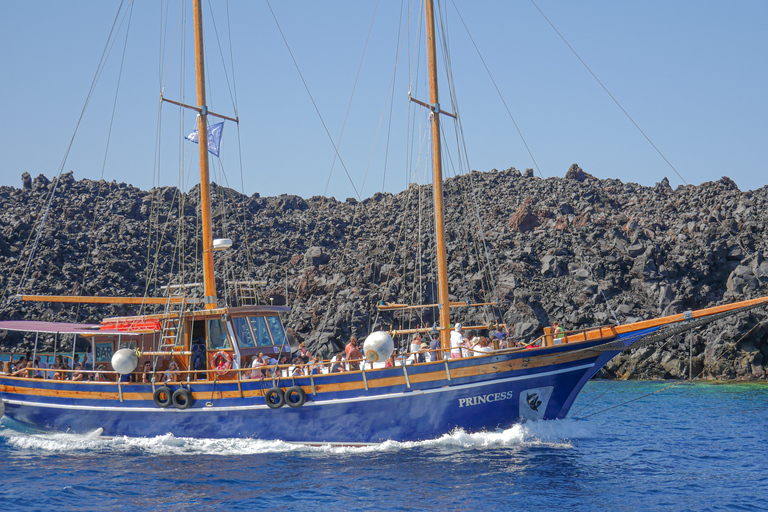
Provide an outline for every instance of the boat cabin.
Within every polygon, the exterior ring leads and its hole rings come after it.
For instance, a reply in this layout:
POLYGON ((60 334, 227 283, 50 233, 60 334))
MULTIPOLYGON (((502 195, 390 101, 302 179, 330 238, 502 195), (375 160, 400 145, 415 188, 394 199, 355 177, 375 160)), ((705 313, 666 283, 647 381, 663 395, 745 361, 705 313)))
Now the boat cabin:
MULTIPOLYGON (((253 359, 261 353, 279 360, 284 356, 288 357, 299 348, 295 340, 287 335, 279 315, 280 312, 289 312, 290 308, 283 306, 254 305, 241 307, 185 312, 178 314, 112 318, 103 320, 101 327, 105 331, 133 333, 143 332, 137 337, 132 335, 131 342, 111 334, 112 352, 124 347, 138 348, 141 353, 150 352, 154 355, 143 355, 139 361, 139 370, 146 361, 151 361, 157 373, 169 369, 171 361, 175 361, 182 371, 200 371, 190 378, 194 379, 225 380, 235 378, 234 372, 216 372, 217 369, 241 368, 250 366, 253 359)), ((100 353, 99 345, 105 343, 101 336, 95 352, 100 353)), ((101 351, 106 352, 107 347, 103 347, 101 351)))

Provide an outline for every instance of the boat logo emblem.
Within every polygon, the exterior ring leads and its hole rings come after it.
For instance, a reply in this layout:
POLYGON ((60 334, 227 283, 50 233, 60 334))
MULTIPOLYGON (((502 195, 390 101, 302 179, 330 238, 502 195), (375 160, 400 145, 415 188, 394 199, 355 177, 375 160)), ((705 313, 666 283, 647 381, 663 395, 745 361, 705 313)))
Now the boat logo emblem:
POLYGON ((537 411, 538 411, 538 408, 542 403, 537 393, 528 393, 526 398, 528 403, 532 410, 537 411))

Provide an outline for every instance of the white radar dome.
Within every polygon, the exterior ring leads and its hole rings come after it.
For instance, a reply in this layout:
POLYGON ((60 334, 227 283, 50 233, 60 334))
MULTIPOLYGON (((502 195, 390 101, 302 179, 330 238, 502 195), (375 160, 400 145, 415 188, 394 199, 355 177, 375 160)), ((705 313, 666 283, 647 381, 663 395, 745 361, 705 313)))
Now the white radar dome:
POLYGON ((363 351, 366 358, 373 362, 377 362, 384 361, 390 357, 394 350, 394 343, 392 337, 386 332, 378 331, 369 335, 366 339, 363 346, 363 351))
POLYGON ((114 370, 122 375, 130 374, 135 370, 138 364, 138 357, 135 351, 128 348, 123 348, 114 353, 111 360, 111 364, 114 370))

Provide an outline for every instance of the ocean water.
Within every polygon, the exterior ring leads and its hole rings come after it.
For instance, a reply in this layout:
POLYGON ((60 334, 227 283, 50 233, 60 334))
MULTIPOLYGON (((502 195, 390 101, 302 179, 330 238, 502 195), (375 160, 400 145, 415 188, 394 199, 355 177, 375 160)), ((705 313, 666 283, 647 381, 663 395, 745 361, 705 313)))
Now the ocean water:
POLYGON ((755 384, 681 384, 658 382, 595 382, 588 383, 566 420, 519 425, 505 431, 477 434, 456 432, 438 439, 415 443, 391 443, 365 448, 309 447, 262 440, 195 440, 166 436, 142 439, 34 433, 5 417, 0 424, 0 510, 218 510, 415 510, 462 511, 466 510, 669 511, 739 511, 768 510, 768 386, 755 384))

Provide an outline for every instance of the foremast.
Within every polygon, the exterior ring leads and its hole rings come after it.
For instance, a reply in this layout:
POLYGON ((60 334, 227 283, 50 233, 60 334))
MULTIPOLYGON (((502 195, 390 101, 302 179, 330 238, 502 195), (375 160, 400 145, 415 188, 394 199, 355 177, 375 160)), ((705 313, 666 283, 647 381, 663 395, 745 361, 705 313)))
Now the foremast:
POLYGON ((432 141, 433 189, 437 266, 438 297, 441 331, 440 331, 442 349, 447 349, 450 345, 450 323, 449 290, 447 270, 447 259, 443 204, 441 144, 440 137, 440 111, 438 91, 435 28, 435 17, 433 0, 425 0, 425 11, 426 38, 428 58, 428 68, 430 92, 430 100, 432 141))
POLYGON ((197 94, 197 101, 200 112, 198 116, 198 136, 200 156, 200 176, 202 237, 203 249, 204 297, 205 309, 213 309, 217 307, 217 298, 214 274, 212 222, 209 177, 208 143, 207 132, 207 117, 206 92, 204 78, 204 59, 201 0, 193 0, 196 84, 197 94))

